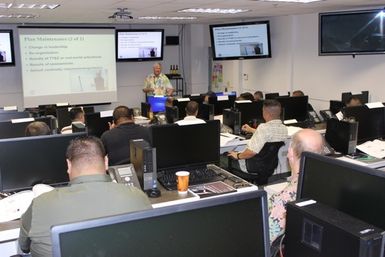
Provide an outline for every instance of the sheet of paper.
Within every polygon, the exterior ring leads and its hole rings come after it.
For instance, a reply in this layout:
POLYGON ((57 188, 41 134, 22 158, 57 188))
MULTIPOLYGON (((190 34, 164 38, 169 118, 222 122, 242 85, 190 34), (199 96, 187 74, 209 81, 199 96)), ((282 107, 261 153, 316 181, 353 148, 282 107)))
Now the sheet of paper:
POLYGON ((100 116, 101 118, 106 117, 112 117, 113 115, 113 110, 109 110, 107 111, 102 111, 100 112, 100 116))
POLYGON ((288 132, 288 136, 290 137, 292 136, 297 132, 301 130, 302 130, 302 128, 293 126, 287 126, 288 132))
POLYGON ((287 124, 294 124, 299 122, 295 119, 289 119, 291 120, 286 120, 282 123, 287 124))
POLYGON ((217 96, 217 101, 224 101, 229 99, 228 95, 225 95, 221 96, 217 96))
POLYGON ((374 102, 370 103, 366 103, 365 105, 370 109, 379 108, 383 108, 384 106, 382 102, 374 102))
POLYGON ((385 141, 375 140, 373 141, 368 141, 362 144, 357 146, 356 148, 365 153, 371 156, 381 159, 385 157, 385 141))

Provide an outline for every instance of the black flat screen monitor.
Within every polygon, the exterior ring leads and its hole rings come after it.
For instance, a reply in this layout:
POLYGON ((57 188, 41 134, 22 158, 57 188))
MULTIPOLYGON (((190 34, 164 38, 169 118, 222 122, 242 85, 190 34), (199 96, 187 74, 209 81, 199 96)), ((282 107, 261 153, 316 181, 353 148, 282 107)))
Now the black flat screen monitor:
POLYGON ((205 96, 206 95, 201 94, 203 95, 199 94, 193 94, 189 95, 184 95, 183 98, 188 98, 191 100, 189 101, 194 101, 198 103, 198 104, 202 104, 204 100, 205 96))
POLYGON ((344 117, 347 118, 354 118, 358 123, 358 131, 357 138, 358 144, 369 140, 379 139, 385 136, 385 107, 369 109, 366 105, 362 105, 364 106, 347 107, 343 109, 344 117))
POLYGON ((60 185, 68 182, 67 166, 66 161, 66 150, 71 140, 79 136, 85 135, 85 133, 75 133, 77 134, 59 135, 54 135, 6 139, 0 140, 0 192, 13 192, 27 189, 31 189, 34 184, 42 183, 52 185, 60 185))
POLYGON ((13 119, 27 118, 31 116, 30 115, 29 112, 25 112, 9 111, 4 111, 0 112, 0 122, 3 121, 9 121, 13 119))
POLYGON ((282 107, 284 120, 296 119, 298 121, 304 121, 309 118, 308 117, 308 96, 300 96, 296 97, 279 97, 275 99, 280 102, 282 107))
POLYGON ((165 114, 167 123, 171 124, 177 121, 179 116, 178 112, 178 108, 174 106, 173 107, 167 106, 166 105, 166 109, 165 114))
POLYGON ((237 102, 236 100, 233 107, 241 113, 241 123, 242 125, 247 124, 254 123, 254 121, 259 121, 259 122, 263 121, 263 116, 262 112, 263 106, 263 101, 243 102, 237 102))
POLYGON ((13 31, 11 30, 0 30, 0 66, 13 65, 15 65, 15 59, 13 43, 13 31))
POLYGON ((320 13, 319 18, 319 41, 319 55, 344 55, 367 54, 374 54, 385 53, 385 34, 383 30, 385 23, 384 17, 385 17, 383 9, 378 10, 370 10, 347 12, 320 13))
POLYGON ((385 172, 339 160, 311 153, 305 153, 302 157, 301 162, 300 175, 297 196, 297 200, 305 198, 313 199, 361 220, 385 230, 385 172))
POLYGON ((152 111, 153 113, 164 112, 165 112, 165 108, 166 102, 168 98, 169 97, 163 96, 147 96, 147 103, 149 103, 152 111))
POLYGON ((40 121, 46 123, 51 130, 51 132, 56 129, 55 119, 51 117, 39 117, 37 118, 29 118, 21 122, 13 120, 14 121, 4 121, 0 122, 0 139, 12 138, 25 137, 25 131, 28 125, 33 122, 36 121, 40 121))
POLYGON ((253 22, 247 22, 231 24, 224 24, 210 25, 211 44, 213 51, 213 56, 214 60, 225 60, 244 59, 267 58, 271 58, 271 55, 269 21, 257 21, 253 22))
POLYGON ((98 113, 86 113, 85 115, 88 134, 93 136, 100 137, 105 131, 109 130, 109 125, 108 123, 113 121, 113 117, 112 116, 102 117, 100 112, 96 112, 98 113))
POLYGON ((216 120, 208 121, 204 124, 187 125, 181 126, 175 124, 163 125, 155 125, 150 127, 151 145, 156 148, 156 155, 158 171, 163 169, 170 168, 204 165, 212 163, 216 165, 219 161, 220 145, 220 122, 216 120))
POLYGON ((266 93, 265 95, 265 99, 274 99, 278 97, 279 97, 279 93, 266 93))
POLYGON ((51 230, 51 234, 54 257, 74 256, 124 256, 147 257, 181 256, 186 257, 240 257, 245 256, 266 257, 270 256, 268 228, 268 223, 266 194, 263 190, 245 193, 225 196, 187 203, 180 205, 175 205, 143 211, 55 226, 51 230))
POLYGON ((228 109, 233 107, 236 97, 235 95, 224 95, 222 96, 210 96, 209 99, 209 104, 213 104, 214 106, 214 114, 217 115, 222 115, 223 113, 223 109, 228 109))
POLYGON ((198 118, 205 120, 213 120, 214 118, 214 105, 210 104, 202 103, 200 105, 199 103, 199 108, 198 112, 197 117, 198 118))
POLYGON ((177 107, 178 111, 178 120, 184 119, 184 118, 186 115, 186 110, 185 110, 187 105, 189 102, 189 100, 185 101, 179 101, 178 99, 174 99, 176 100, 173 100, 173 106, 176 107, 177 107))
POLYGON ((163 60, 163 47, 164 29, 154 29, 150 30, 138 29, 125 29, 123 30, 116 30, 116 59, 118 62, 123 61, 148 61, 163 60))
POLYGON ((345 103, 344 101, 330 100, 329 109, 333 114, 335 114, 339 112, 345 107, 345 103))
POLYGON ((361 93, 359 93, 345 92, 341 94, 341 101, 346 104, 350 97, 354 96, 359 98, 360 99, 362 104, 368 103, 369 97, 369 91, 361 91, 361 93))

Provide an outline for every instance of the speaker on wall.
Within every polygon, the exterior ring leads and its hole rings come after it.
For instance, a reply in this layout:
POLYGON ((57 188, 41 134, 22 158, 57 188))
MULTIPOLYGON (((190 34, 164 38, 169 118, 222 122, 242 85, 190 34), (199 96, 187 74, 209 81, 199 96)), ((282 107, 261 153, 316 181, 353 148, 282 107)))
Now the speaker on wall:
POLYGON ((168 45, 179 45, 179 37, 177 36, 166 36, 165 41, 167 46, 168 45))

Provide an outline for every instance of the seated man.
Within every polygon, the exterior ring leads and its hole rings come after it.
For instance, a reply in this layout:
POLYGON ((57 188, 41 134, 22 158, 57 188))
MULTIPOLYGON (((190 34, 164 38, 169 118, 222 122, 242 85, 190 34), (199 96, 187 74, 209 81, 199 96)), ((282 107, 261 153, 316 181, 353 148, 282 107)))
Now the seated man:
POLYGON ((200 124, 205 123, 205 121, 196 117, 198 113, 199 108, 199 104, 198 103, 194 101, 190 101, 187 105, 185 109, 186 113, 186 115, 183 120, 176 121, 175 123, 179 125, 185 125, 200 124))
POLYGON ((266 143, 273 142, 285 141, 288 137, 288 131, 286 126, 282 124, 282 122, 280 119, 281 110, 281 106, 279 102, 275 100, 265 100, 263 104, 263 117, 266 122, 259 125, 257 129, 252 128, 246 124, 242 126, 242 130, 253 134, 250 140, 247 145, 247 148, 242 152, 238 152, 232 151, 227 154, 234 159, 239 161, 234 163, 233 168, 239 169, 244 172, 248 172, 246 165, 245 159, 249 159, 257 155, 266 143))
POLYGON ((83 109, 80 107, 74 107, 69 111, 69 115, 71 120, 72 121, 70 125, 62 128, 61 133, 62 134, 68 134, 73 133, 72 128, 72 124, 74 124, 78 123, 84 126, 85 126, 85 115, 83 109))
POLYGON ((259 101, 263 100, 263 92, 261 91, 256 91, 254 94, 254 101, 259 101))
POLYGON ((44 122, 38 121, 33 121, 35 122, 31 122, 26 128, 25 132, 25 136, 34 136, 47 135, 51 134, 51 131, 48 125, 44 122))
POLYGON ((155 63, 153 66, 153 73, 147 76, 144 82, 144 86, 143 91, 144 92, 150 95, 163 95, 172 96, 174 90, 167 76, 161 72, 162 67, 160 63, 155 63))
POLYGON ((50 228, 54 225, 119 214, 148 209, 150 209, 151 205, 148 199, 141 190, 112 182, 110 177, 106 173, 107 166, 108 161, 102 144, 100 140, 94 137, 80 137, 72 141, 68 147, 66 155, 70 182, 69 186, 55 189, 34 199, 26 212, 22 215, 19 242, 20 247, 23 252, 31 252, 33 256, 47 257, 52 255, 52 245, 50 235, 50 228))
POLYGON ((270 241, 272 242, 279 236, 284 233, 286 218, 286 211, 285 207, 287 203, 296 199, 296 195, 298 180, 300 165, 300 160, 302 152, 306 151, 320 154, 323 152, 324 144, 323 137, 317 131, 310 129, 303 129, 293 135, 291 143, 289 147, 287 156, 288 158, 291 170, 291 179, 289 184, 279 193, 273 195, 268 199, 269 209, 269 221, 270 241))
POLYGON ((345 103, 346 107, 348 107, 361 106, 362 104, 361 99, 359 97, 355 96, 350 96, 347 102, 345 103))
POLYGON ((130 163, 130 151, 129 140, 136 139, 143 139, 149 142, 149 134, 148 129, 142 126, 138 125, 134 123, 133 110, 125 106, 119 106, 114 109, 113 114, 113 124, 111 124, 110 129, 102 134, 101 139, 103 143, 107 153, 109 160, 109 165, 117 165, 130 163))

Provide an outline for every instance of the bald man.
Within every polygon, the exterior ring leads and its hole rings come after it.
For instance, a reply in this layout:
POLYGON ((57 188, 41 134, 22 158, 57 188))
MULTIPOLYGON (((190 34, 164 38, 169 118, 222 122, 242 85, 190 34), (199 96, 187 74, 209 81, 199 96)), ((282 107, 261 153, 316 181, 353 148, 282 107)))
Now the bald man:
POLYGON ((233 162, 233 167, 240 170, 244 172, 248 172, 246 165, 246 160, 251 158, 258 154, 265 144, 265 143, 285 141, 288 137, 288 131, 286 126, 282 124, 282 122, 280 119, 281 110, 281 106, 279 102, 275 100, 265 100, 263 104, 263 117, 266 122, 259 125, 257 129, 252 128, 246 124, 242 126, 242 130, 253 134, 245 150, 241 152, 232 151, 228 153, 228 157, 229 156, 238 161, 239 162, 233 162))
POLYGON ((160 71, 162 71, 162 67, 160 63, 155 63, 153 66, 153 73, 147 76, 144 82, 144 86, 143 91, 149 95, 163 95, 172 96, 173 92, 173 88, 167 76, 160 71))
POLYGON ((19 242, 20 247, 23 252, 31 252, 32 256, 47 257, 52 256, 52 245, 50 235, 50 230, 51 226, 58 224, 70 223, 78 221, 125 213, 147 209, 151 209, 151 204, 142 191, 134 187, 129 187, 122 184, 113 183, 110 178, 106 173, 108 161, 102 142, 98 139, 94 137, 83 137, 72 140, 67 150, 67 159, 68 173, 70 181, 69 186, 58 188, 43 194, 33 200, 26 212, 22 215, 19 242))
POLYGON ((280 193, 272 195, 268 200, 269 208, 269 221, 270 241, 272 242, 279 236, 284 233, 286 218, 286 204, 291 201, 295 201, 296 197, 297 188, 300 166, 300 161, 302 152, 311 152, 321 154, 323 153, 324 143, 323 137, 317 131, 310 129, 303 129, 293 135, 287 156, 291 170, 291 179, 289 184, 280 193))

